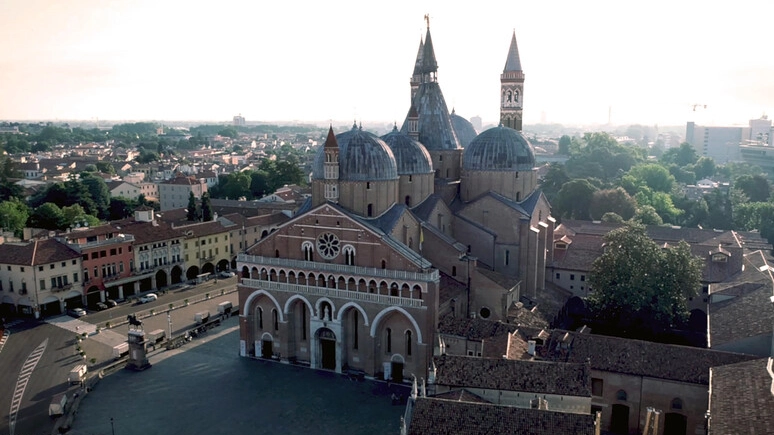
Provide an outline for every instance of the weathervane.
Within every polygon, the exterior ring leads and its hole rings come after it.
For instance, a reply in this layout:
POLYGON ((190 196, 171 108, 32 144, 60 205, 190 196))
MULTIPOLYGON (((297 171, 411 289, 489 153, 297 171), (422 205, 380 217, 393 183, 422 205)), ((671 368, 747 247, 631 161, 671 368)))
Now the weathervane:
POLYGON ((424 18, 426 22, 427 28, 429 31, 429 14, 425 14, 424 17, 424 18))

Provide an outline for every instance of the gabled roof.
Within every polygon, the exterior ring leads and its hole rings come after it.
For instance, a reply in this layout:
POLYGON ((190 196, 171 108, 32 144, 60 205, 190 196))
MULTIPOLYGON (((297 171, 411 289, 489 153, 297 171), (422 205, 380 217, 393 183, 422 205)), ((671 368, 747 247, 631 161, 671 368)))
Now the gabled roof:
POLYGON ((774 323, 774 311, 770 299, 774 294, 774 275, 766 257, 760 250, 744 256, 744 271, 733 278, 736 285, 725 287, 711 293, 712 301, 708 306, 709 322, 709 346, 716 347, 735 341, 771 334, 774 323), (716 296, 730 296, 731 298, 715 302, 716 296))
POLYGON ((595 434, 595 416, 590 414, 579 414, 476 403, 420 397, 415 400, 407 433, 411 435, 442 434, 469 435, 512 435, 516 433, 528 435, 556 435, 560 434, 591 435, 595 434))
POLYGON ((447 392, 433 395, 431 397, 435 399, 448 400, 453 401, 475 403, 490 403, 492 402, 468 390, 463 388, 464 389, 451 390, 447 392))
POLYGON ((724 352, 707 349, 673 345, 646 341, 559 330, 554 330, 546 344, 538 349, 540 356, 548 360, 580 363, 590 360, 592 369, 614 373, 656 378, 688 383, 709 385, 709 368, 759 358, 752 355, 724 352))
POLYGON ((434 209, 437 203, 443 199, 437 194, 434 193, 430 195, 423 201, 412 209, 412 212, 423 221, 428 221, 430 214, 434 209))
POLYGON ((709 413, 710 417, 708 435, 722 435, 734 433, 745 434, 774 434, 774 395, 772 391, 772 384, 774 380, 767 369, 772 362, 771 358, 763 358, 719 367, 713 367, 710 386, 709 413))
POLYGON ((545 361, 511 360, 499 358, 487 358, 445 355, 432 358, 436 368, 436 384, 446 386, 476 388, 505 391, 524 392, 585 397, 591 397, 591 383, 590 368, 587 363, 560 363, 545 361))

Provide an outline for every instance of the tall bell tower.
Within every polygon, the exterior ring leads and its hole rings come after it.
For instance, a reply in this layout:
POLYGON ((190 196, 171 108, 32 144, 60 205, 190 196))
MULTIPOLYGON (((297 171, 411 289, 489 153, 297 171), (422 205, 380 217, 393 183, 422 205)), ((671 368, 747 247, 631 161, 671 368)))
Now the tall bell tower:
POLYGON ((524 81, 525 77, 521 66, 515 33, 514 30, 504 70, 501 76, 501 93, 500 122, 503 126, 522 131, 523 93, 524 81))

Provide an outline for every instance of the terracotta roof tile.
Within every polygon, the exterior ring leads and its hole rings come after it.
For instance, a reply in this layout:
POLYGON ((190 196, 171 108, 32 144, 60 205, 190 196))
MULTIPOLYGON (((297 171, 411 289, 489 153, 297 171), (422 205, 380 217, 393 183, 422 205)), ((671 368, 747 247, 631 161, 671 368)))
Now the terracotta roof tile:
POLYGON ((408 428, 408 434, 413 435, 442 434, 471 435, 476 434, 498 435, 502 434, 545 435, 572 434, 577 435, 595 435, 595 416, 588 414, 578 414, 475 403, 429 398, 417 398, 414 403, 408 428))
POLYGON ((591 386, 590 369, 588 363, 558 363, 546 361, 533 361, 500 359, 444 355, 433 359, 437 369, 436 384, 454 387, 462 387, 551 394, 586 397, 591 397, 591 386))
POLYGON ((707 349, 673 345, 607 336, 558 330, 554 330, 546 344, 538 348, 539 356, 548 360, 580 363, 590 361, 591 369, 610 372, 663 379, 696 384, 709 384, 709 368, 759 358, 751 355, 723 352, 707 349))
POLYGON ((712 435, 741 434, 774 434, 774 395, 771 390, 773 380, 767 369, 767 365, 772 360, 768 358, 760 359, 712 368, 709 405, 710 417, 708 434, 712 435))

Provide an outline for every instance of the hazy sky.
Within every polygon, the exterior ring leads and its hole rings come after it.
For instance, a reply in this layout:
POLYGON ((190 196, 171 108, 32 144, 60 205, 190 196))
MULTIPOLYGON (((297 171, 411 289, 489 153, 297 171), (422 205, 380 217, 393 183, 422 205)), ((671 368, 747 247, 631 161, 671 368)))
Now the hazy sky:
POLYGON ((463 117, 481 116, 485 122, 496 122, 499 115, 499 76, 504 66, 511 35, 515 29, 525 75, 524 122, 605 123, 611 106, 613 123, 683 124, 688 120, 717 125, 744 123, 774 109, 773 1, 752 1, 517 1, 487 0, 460 2, 419 0, 360 1, 224 0, 1 0, 0 11, 0 119, 202 120, 227 121, 240 112, 249 121, 301 120, 306 121, 349 120, 402 122, 408 109, 410 76, 420 38, 426 33, 423 17, 427 12, 439 67, 439 81, 448 105, 463 117), (692 112, 692 104, 708 105, 692 112))

